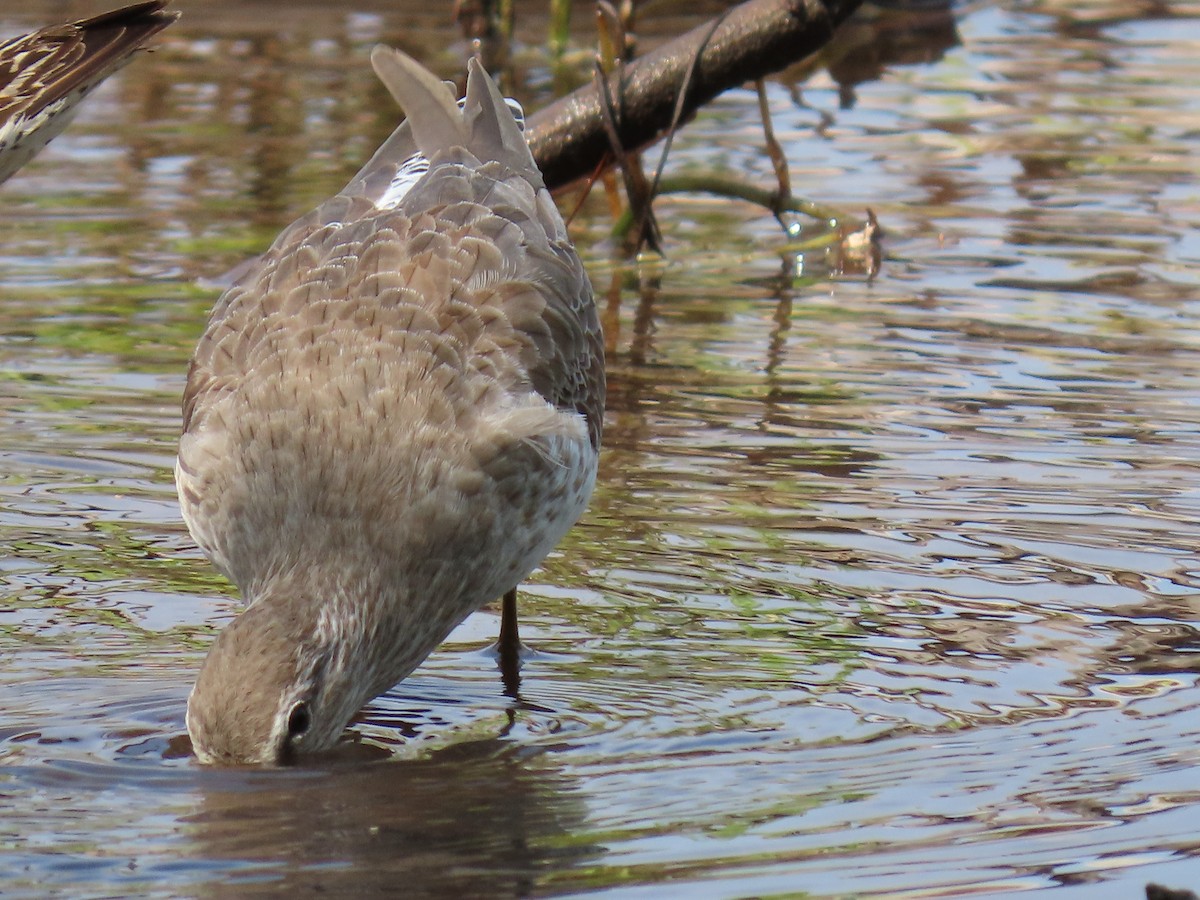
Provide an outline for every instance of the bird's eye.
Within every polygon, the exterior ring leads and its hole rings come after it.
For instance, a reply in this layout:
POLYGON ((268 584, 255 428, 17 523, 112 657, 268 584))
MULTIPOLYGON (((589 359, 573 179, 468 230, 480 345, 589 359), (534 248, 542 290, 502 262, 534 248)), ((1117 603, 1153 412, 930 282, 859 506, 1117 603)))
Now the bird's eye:
POLYGON ((307 703, 303 701, 298 701, 292 707, 289 713, 287 724, 288 739, 295 739, 301 737, 309 730, 311 723, 311 714, 307 703))

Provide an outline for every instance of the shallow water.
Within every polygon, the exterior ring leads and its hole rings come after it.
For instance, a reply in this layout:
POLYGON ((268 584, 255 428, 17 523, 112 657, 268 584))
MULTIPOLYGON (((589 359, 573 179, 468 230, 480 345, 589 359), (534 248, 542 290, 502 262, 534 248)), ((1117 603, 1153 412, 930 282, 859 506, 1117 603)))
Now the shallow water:
MULTIPOLYGON (((367 708, 345 753, 307 768, 277 772, 201 770, 185 752, 183 703, 208 642, 239 606, 193 545, 180 519, 170 478, 184 370, 215 290, 205 287, 343 181, 389 130, 396 115, 369 75, 366 52, 380 38, 413 49, 457 40, 444 10, 364 5, 354 14, 293 5, 287 26, 215 6, 192 10, 163 42, 90 99, 72 129, 3 189, 0 256, 0 895, 98 896, 443 895, 954 897, 1055 892, 1065 898, 1136 898, 1146 880, 1200 887, 1200 312, 1200 188, 1200 5, 1016 3, 907 14, 865 10, 821 58, 769 84, 769 101, 799 192, 857 213, 870 205, 887 231, 880 274, 838 277, 811 255, 800 267, 771 218, 752 208, 694 195, 660 202, 669 261, 640 269, 613 261, 605 206, 597 196, 574 226, 603 308, 610 346, 610 397, 600 481, 590 512, 523 592, 524 638, 538 650, 524 668, 520 702, 505 697, 488 646, 499 622, 494 609, 476 614, 415 675, 367 708)), ((670 166, 770 179, 753 93, 737 90, 716 102, 678 136, 670 166)), ((65 17, 62 3, 29 2, 0 14, 4 35, 65 17)), ((528 106, 548 98, 553 77, 528 49, 528 106)), ((647 19, 647 35, 679 28, 647 19)), ((537 40, 533 10, 520 19, 537 40)))

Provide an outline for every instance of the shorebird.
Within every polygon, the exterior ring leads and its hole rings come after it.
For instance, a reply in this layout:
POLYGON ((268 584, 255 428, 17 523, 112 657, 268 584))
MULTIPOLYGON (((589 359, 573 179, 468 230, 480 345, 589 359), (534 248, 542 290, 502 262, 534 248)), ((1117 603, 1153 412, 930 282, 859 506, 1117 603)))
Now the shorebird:
POLYGON ((162 11, 166 0, 150 0, 69 24, 49 27, 0 42, 0 183, 4 182, 67 126, 81 100, 91 89, 125 64, 148 39, 175 21, 179 13, 162 11))
POLYGON ((204 763, 273 765, 332 747, 360 706, 407 676, 468 614, 504 594, 502 634, 515 643, 515 589, 572 526, 588 503, 595 479, 605 390, 603 345, 590 283, 510 108, 480 64, 471 59, 465 98, 457 104, 449 87, 401 52, 376 46, 371 64, 408 116, 344 190, 286 229, 216 304, 193 357, 186 387, 176 477, 184 518, 201 549, 239 588, 249 606, 216 637, 189 698, 186 722, 196 756, 204 763))

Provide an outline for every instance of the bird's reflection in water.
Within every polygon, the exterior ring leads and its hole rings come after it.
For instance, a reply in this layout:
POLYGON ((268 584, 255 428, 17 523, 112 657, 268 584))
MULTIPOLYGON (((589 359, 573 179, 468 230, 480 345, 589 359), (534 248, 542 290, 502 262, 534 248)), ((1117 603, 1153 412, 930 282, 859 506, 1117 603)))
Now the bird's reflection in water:
POLYGON ((543 872, 597 856, 599 848, 573 844, 563 837, 584 832, 584 806, 563 774, 549 765, 545 753, 496 739, 458 743, 416 760, 364 763, 365 746, 350 746, 316 764, 285 770, 227 769, 202 772, 200 809, 185 822, 196 855, 223 866, 225 861, 237 861, 227 882, 204 885, 204 897, 242 897, 285 893, 290 896, 462 896, 517 897, 531 894, 543 872))

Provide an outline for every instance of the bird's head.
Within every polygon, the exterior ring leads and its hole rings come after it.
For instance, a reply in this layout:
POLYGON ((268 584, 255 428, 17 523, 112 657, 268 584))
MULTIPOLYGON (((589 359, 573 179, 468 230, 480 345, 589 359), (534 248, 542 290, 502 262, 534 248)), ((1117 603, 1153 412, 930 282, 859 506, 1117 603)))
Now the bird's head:
POLYGON ((287 765, 301 756, 330 749, 367 697, 356 686, 357 680, 341 670, 345 657, 334 635, 327 634, 312 618, 288 608, 287 604, 254 603, 220 633, 205 660, 188 701, 186 721, 195 754, 202 763, 268 765, 287 765))

